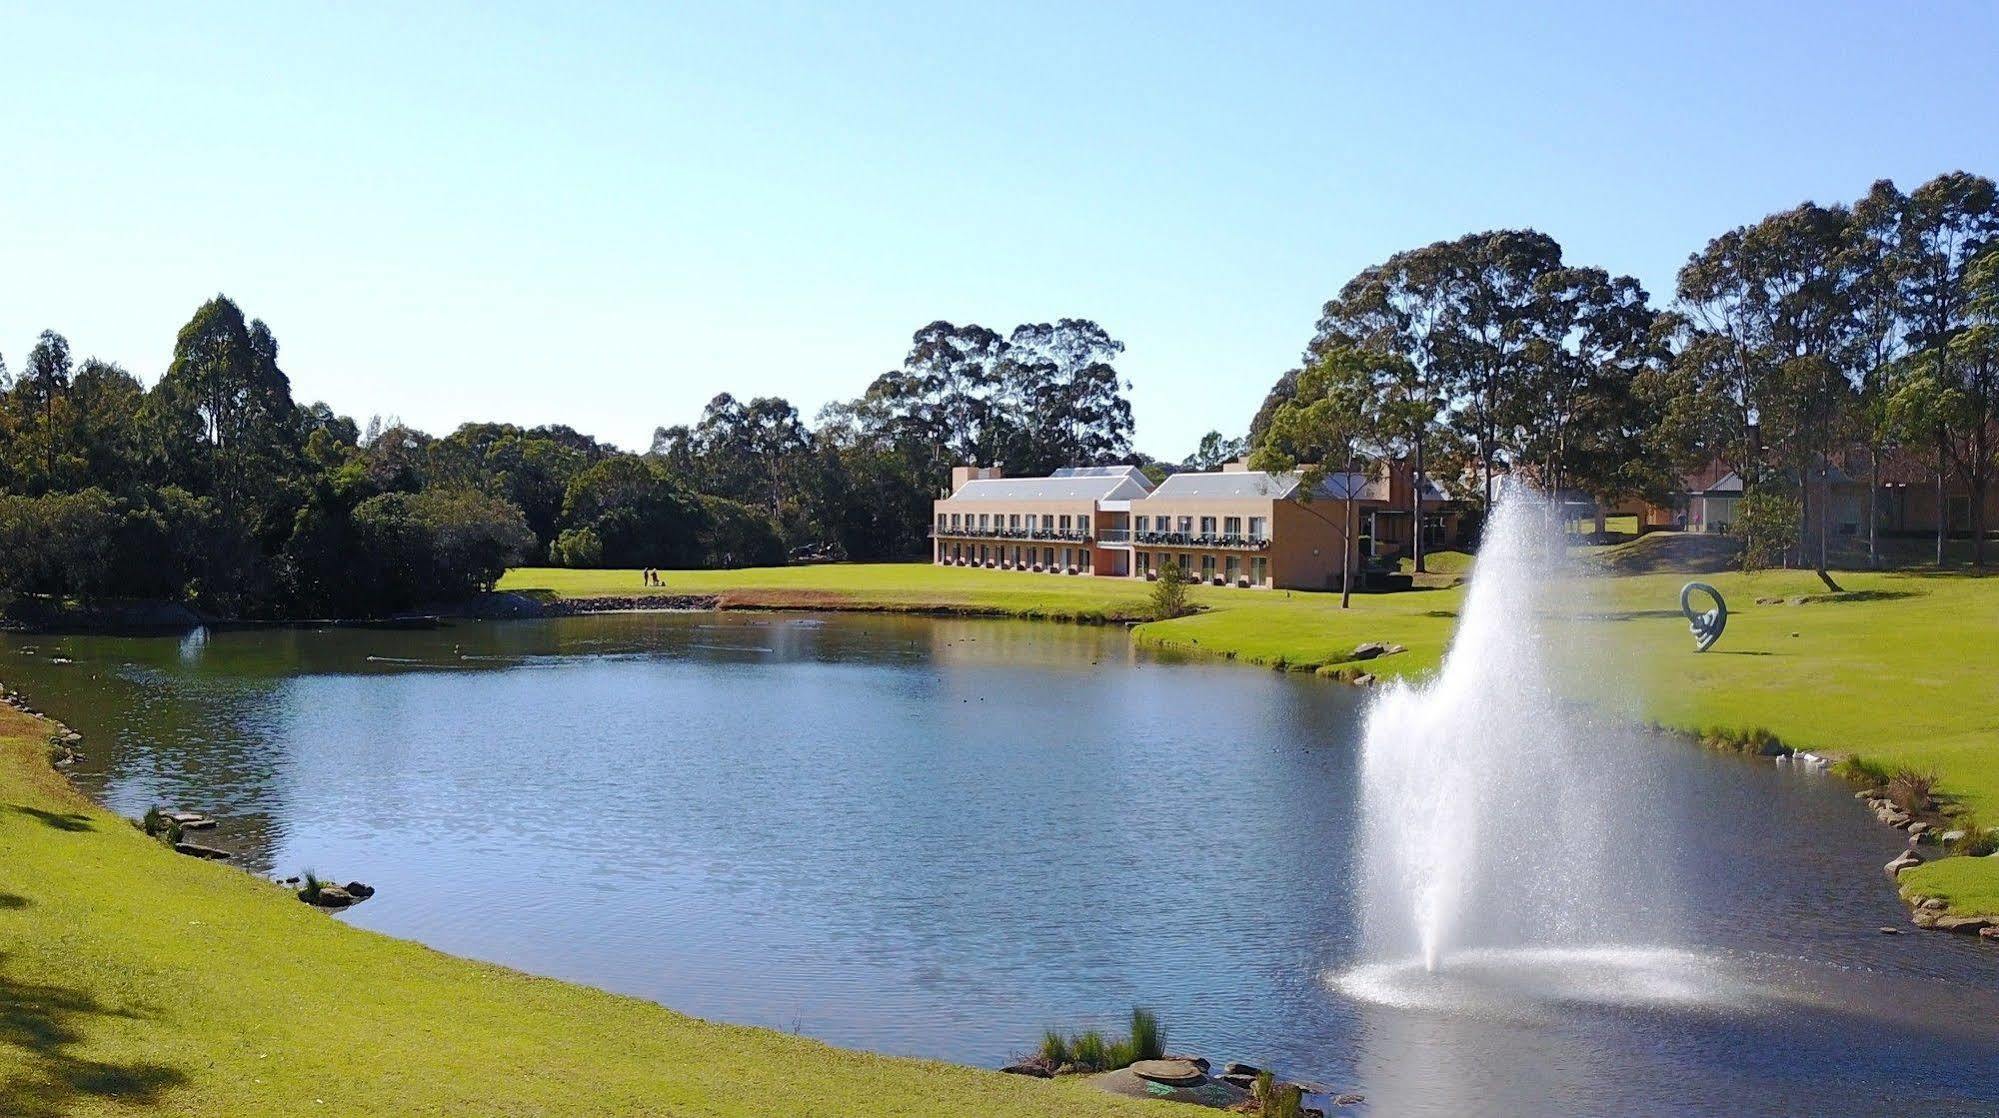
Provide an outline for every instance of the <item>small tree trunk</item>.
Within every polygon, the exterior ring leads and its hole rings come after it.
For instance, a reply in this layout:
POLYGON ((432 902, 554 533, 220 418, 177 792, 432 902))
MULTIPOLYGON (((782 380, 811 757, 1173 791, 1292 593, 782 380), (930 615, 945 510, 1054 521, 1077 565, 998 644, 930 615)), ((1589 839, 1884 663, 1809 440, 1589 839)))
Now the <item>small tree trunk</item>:
POLYGON ((1821 492, 1816 572, 1822 583, 1832 592, 1842 592, 1842 588, 1833 580, 1828 571, 1827 552, 1829 525, 1831 507, 1829 479, 1829 465, 1821 464, 1821 492))
POLYGON ((1352 563, 1355 544, 1355 508, 1353 498, 1353 487, 1349 476, 1345 502, 1347 513, 1347 523, 1342 544, 1342 585, 1341 608, 1346 609, 1350 607, 1352 563))
POLYGON ((1937 520, 1935 546, 1935 564, 1940 570, 1946 566, 1946 543, 1948 526, 1946 488, 1947 451, 1939 435, 1938 456, 1936 470, 1935 514, 1937 520))
POLYGON ((1423 442, 1420 437, 1415 441, 1414 454, 1414 472, 1412 476, 1412 513, 1414 524, 1412 544, 1415 573, 1426 573, 1423 533, 1423 496, 1424 464, 1423 442))
POLYGON ((1867 508, 1868 524, 1868 561, 1870 569, 1879 567, 1878 540, 1878 497, 1879 491, 1880 453, 1878 447, 1869 447, 1870 465, 1869 488, 1867 508))

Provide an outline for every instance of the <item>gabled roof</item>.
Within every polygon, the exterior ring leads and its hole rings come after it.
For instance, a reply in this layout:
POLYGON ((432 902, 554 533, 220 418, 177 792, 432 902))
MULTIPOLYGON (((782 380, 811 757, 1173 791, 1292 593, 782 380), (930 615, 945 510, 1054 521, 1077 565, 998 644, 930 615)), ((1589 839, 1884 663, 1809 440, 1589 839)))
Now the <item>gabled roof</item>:
POLYGON ((1199 498, 1262 498, 1283 499, 1291 496, 1298 486, 1296 474, 1278 474, 1257 470, 1233 470, 1213 473, 1181 472, 1168 477, 1151 493, 1155 497, 1166 499, 1199 498))
POLYGON ((1056 470, 1049 476, 1057 478, 1115 478, 1133 481, 1149 492, 1154 486, 1139 467, 1130 465, 1116 465, 1093 467, 1064 467, 1056 470))
POLYGON ((944 502, 1009 501, 1099 500, 1141 498, 1147 494, 1142 473, 1135 480, 1121 472, 1115 475, 1099 473, 1066 476, 1059 470, 1055 476, 1037 478, 1002 478, 967 481, 944 502))

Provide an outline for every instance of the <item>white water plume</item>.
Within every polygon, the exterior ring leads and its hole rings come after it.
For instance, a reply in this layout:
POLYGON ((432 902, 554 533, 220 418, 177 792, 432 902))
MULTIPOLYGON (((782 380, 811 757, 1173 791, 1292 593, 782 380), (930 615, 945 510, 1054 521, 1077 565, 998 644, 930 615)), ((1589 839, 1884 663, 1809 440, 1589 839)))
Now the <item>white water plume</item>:
MULTIPOLYGON (((1581 701, 1585 677, 1597 676, 1591 697, 1616 693, 1617 658, 1592 647, 1591 626, 1577 622, 1588 580, 1565 566, 1563 541, 1548 503, 1524 487, 1508 486, 1487 527, 1457 628, 1439 675, 1419 685, 1395 684, 1379 694, 1370 712, 1364 739, 1361 874, 1368 965, 1348 977, 1394 975, 1412 981, 1449 969, 1456 955, 1469 967, 1591 948, 1667 944, 1674 897, 1669 834, 1648 759, 1659 744, 1581 701)), ((1653 957, 1640 955, 1583 955, 1591 960, 1653 957)))

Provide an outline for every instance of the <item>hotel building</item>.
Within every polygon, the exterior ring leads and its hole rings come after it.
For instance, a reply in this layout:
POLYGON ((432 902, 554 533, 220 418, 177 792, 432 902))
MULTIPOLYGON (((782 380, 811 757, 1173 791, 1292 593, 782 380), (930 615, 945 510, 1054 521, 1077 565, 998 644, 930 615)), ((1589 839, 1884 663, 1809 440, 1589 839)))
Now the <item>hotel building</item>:
MULTIPOLYGON (((1356 573, 1369 558, 1389 558, 1405 549, 1410 533, 1407 469, 1391 468, 1372 481, 1357 475, 1331 475, 1307 501, 1299 476, 1258 471, 1233 462, 1220 472, 1172 474, 1156 487, 1135 466, 1067 468, 1044 477, 1006 478, 997 467, 955 467, 950 493, 933 503, 933 561, 939 564, 1072 575, 1151 578, 1169 562, 1206 584, 1252 588, 1328 589, 1339 586, 1343 554, 1351 553, 1356 573), (1350 540, 1342 525, 1348 486, 1355 486, 1357 531, 1350 540)), ((1442 548, 1458 541, 1462 515, 1433 484, 1426 486, 1425 544, 1442 548)))

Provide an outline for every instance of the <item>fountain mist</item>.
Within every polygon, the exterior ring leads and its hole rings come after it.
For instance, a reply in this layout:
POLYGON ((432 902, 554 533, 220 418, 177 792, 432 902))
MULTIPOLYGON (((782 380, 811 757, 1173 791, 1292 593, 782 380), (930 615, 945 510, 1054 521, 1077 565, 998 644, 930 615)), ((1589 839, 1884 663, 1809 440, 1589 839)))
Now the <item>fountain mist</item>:
POLYGON ((1673 890, 1663 858, 1668 831, 1651 825, 1657 802, 1647 757, 1657 745, 1580 701, 1616 693, 1600 687, 1615 658, 1594 654, 1575 597, 1587 593, 1587 580, 1564 568, 1564 547, 1550 506, 1524 487, 1508 486, 1488 527, 1453 641, 1437 678, 1418 686, 1396 684, 1377 696, 1364 736, 1362 841, 1365 937, 1377 980, 1386 964, 1398 973, 1490 968, 1499 960, 1521 963, 1524 974, 1617 964, 1603 948, 1659 942, 1673 890))

